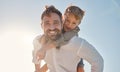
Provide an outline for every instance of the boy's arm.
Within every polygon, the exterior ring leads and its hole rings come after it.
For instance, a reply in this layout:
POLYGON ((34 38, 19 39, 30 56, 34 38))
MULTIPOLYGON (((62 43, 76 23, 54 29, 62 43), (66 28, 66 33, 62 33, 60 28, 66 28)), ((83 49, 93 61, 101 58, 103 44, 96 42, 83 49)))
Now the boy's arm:
POLYGON ((59 39, 58 40, 57 39, 55 43, 56 47, 59 46, 60 46, 64 45, 68 43, 70 39, 76 35, 78 35, 79 29, 80 31, 79 27, 77 27, 73 30, 68 31, 64 33, 63 33, 59 39))
POLYGON ((73 36, 78 35, 79 30, 80 31, 79 27, 76 27, 75 29, 68 31, 64 33, 63 32, 64 39, 65 41, 69 41, 73 36))
POLYGON ((39 43, 38 39, 41 37, 37 36, 33 41, 33 48, 34 48, 32 52, 32 56, 33 56, 32 62, 34 63, 35 67, 35 72, 39 72, 40 70, 40 65, 41 61, 37 59, 37 56, 36 55, 38 51, 41 46, 39 43))
POLYGON ((35 72, 40 72, 40 64, 34 64, 35 66, 35 72))

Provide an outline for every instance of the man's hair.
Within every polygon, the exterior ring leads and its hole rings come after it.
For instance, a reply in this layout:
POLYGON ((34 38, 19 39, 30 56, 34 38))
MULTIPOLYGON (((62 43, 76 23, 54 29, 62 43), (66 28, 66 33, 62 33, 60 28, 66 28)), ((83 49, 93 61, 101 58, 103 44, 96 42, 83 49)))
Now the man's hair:
POLYGON ((42 14, 41 16, 41 20, 42 20, 44 16, 50 16, 51 13, 57 13, 55 14, 59 15, 61 22, 62 20, 62 13, 57 9, 53 6, 52 5, 50 6, 45 6, 46 9, 45 10, 42 14))
POLYGON ((65 14, 63 15, 73 14, 74 15, 76 19, 81 21, 84 15, 84 11, 78 7, 76 6, 71 6, 67 7, 67 9, 65 10, 65 14))

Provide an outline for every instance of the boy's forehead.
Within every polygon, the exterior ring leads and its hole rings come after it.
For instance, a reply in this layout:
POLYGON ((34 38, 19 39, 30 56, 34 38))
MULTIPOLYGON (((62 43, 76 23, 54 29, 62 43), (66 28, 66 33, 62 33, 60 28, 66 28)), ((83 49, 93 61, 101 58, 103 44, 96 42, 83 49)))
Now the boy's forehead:
POLYGON ((72 13, 68 13, 64 16, 67 18, 75 18, 75 19, 80 21, 80 19, 78 18, 79 17, 72 13))
POLYGON ((71 13, 67 13, 66 16, 68 18, 72 18, 70 17, 75 18, 75 15, 71 13))

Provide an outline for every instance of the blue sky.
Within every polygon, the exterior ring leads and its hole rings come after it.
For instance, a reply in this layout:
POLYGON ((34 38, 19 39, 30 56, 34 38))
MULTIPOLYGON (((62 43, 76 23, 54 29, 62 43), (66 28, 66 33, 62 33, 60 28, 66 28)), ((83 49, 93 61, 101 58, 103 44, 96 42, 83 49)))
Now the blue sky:
MULTIPOLYGON (((104 58, 104 72, 119 72, 120 56, 119 57, 120 47, 120 27, 120 1, 118 0, 0 0, 0 46, 1 52, 0 50, 0 55, 1 59, 0 66, 2 69, 0 69, 0 72, 17 72, 32 72, 34 71, 34 67, 31 61, 32 57, 31 53, 33 48, 32 45, 32 41, 35 36, 39 34, 41 34, 42 31, 40 27, 40 16, 44 9, 44 6, 47 5, 53 5, 57 8, 63 13, 64 13, 66 7, 70 5, 70 4, 79 6, 79 7, 85 11, 85 15, 83 20, 80 26, 79 26, 81 30, 79 33, 79 36, 86 39, 89 42, 94 46, 96 47, 96 48, 104 58)), ((89 65, 88 63, 87 65, 85 61, 85 65, 86 72, 88 71, 87 68, 89 69, 89 65)))

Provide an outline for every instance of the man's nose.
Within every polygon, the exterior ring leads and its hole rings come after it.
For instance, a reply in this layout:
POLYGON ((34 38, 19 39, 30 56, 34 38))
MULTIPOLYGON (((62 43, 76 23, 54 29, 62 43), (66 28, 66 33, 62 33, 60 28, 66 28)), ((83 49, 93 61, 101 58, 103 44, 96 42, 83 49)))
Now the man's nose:
POLYGON ((54 30, 55 28, 55 26, 54 25, 50 25, 49 29, 54 30))

